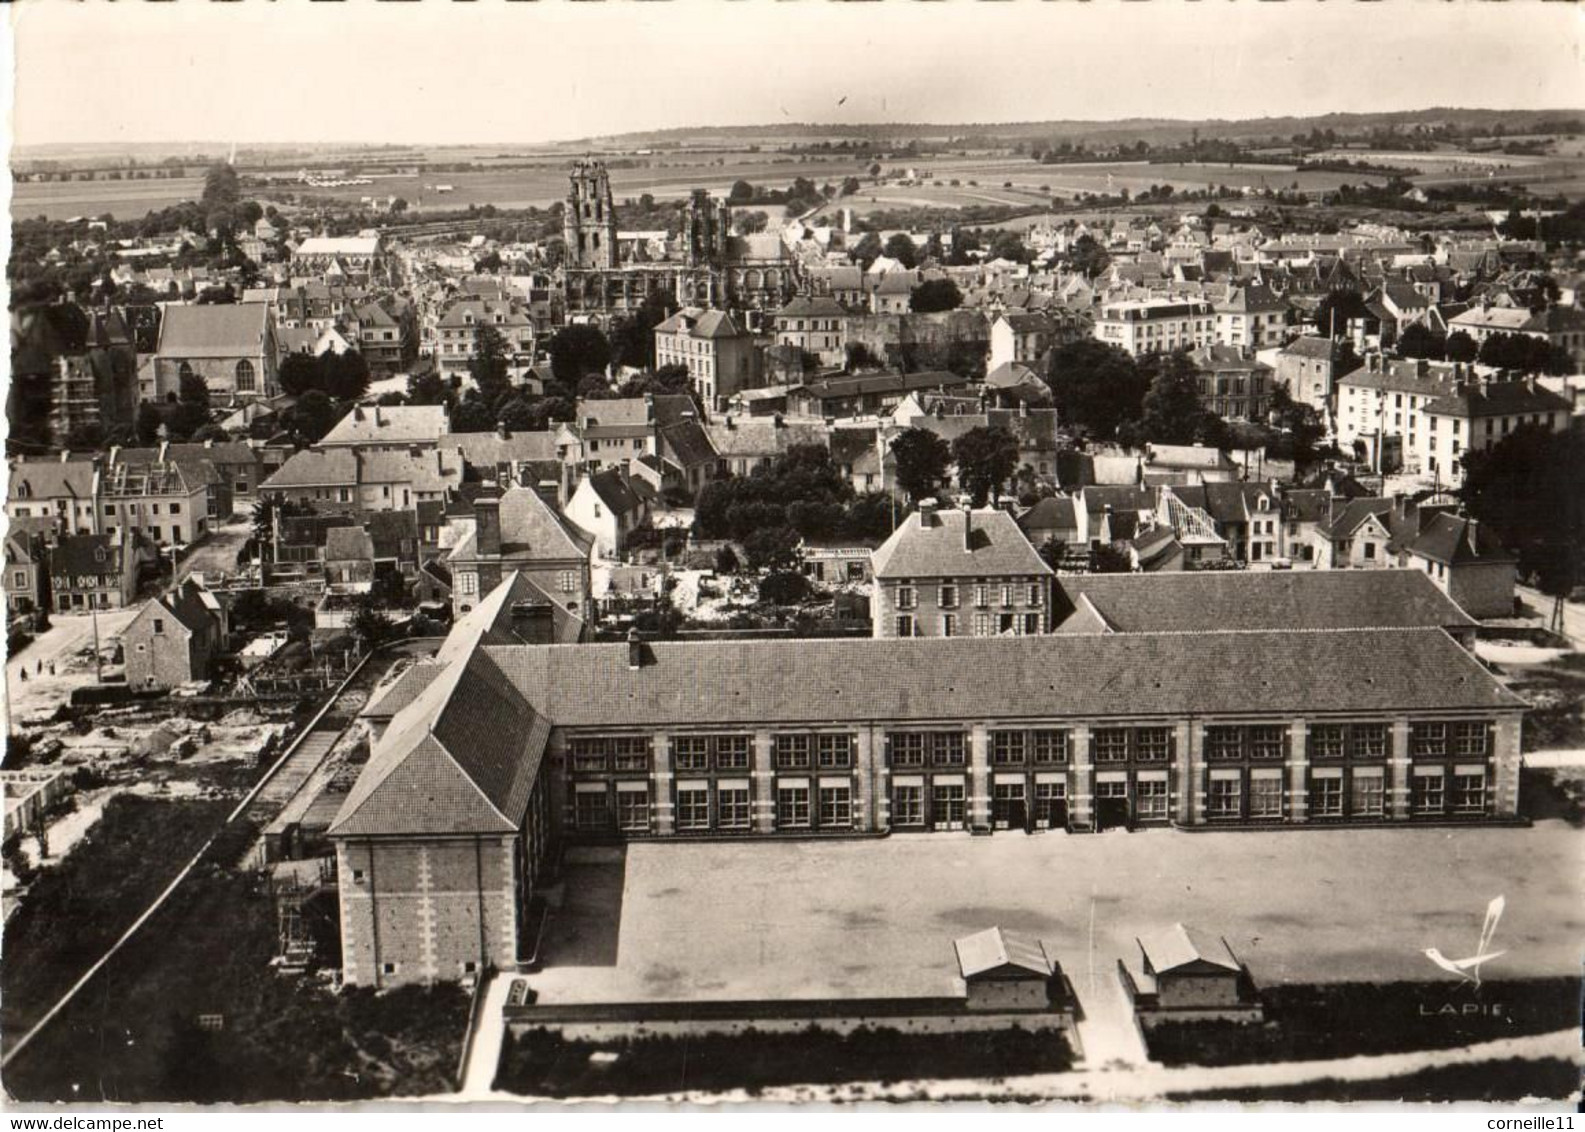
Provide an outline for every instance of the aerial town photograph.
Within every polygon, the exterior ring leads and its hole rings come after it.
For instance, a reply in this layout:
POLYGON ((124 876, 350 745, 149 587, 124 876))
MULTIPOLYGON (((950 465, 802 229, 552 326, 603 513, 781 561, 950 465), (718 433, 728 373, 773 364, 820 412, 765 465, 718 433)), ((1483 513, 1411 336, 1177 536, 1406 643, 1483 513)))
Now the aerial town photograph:
POLYGON ((293 1104, 313 1111, 720 1106, 1195 1112, 1441 1105, 1527 1116, 1581 1105, 1585 828, 1585 24, 1570 3, 1252 4, 692 1, 19 3, 6 13, 9 197, 0 1084, 9 1110, 85 1114, 293 1104))

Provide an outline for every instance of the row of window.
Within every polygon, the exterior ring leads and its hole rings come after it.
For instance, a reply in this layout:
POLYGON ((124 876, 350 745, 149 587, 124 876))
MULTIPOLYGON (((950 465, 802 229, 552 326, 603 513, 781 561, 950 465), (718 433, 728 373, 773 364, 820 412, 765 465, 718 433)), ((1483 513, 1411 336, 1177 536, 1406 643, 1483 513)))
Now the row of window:
MULTIPOLYGON (((894 731, 885 735, 887 765, 899 769, 966 766, 970 736, 964 731, 894 731)), ((1385 759, 1391 751, 1390 732, 1386 723, 1328 723, 1309 726, 1308 755, 1313 761, 1385 759)), ((1207 726, 1203 746, 1206 761, 1276 761, 1286 758, 1290 733, 1284 725, 1207 726)), ((988 733, 991 766, 1066 765, 1071 755, 1070 731, 1060 729, 993 729, 988 733)), ((773 761, 777 770, 848 769, 854 765, 855 736, 850 733, 778 733, 773 740, 773 761)), ((1095 728, 1090 742, 1095 764, 1168 762, 1174 755, 1175 741, 1170 727, 1095 728)), ((745 771, 751 768, 752 735, 683 735, 673 738, 673 768, 678 772, 745 771)), ((615 771, 649 773, 652 748, 648 737, 575 737, 570 743, 573 771, 591 773, 615 771)), ((1483 722, 1424 722, 1410 727, 1410 755, 1416 758, 1485 757, 1489 749, 1489 727, 1483 722)))
MULTIPOLYGON (((1041 614, 1032 612, 1023 614, 1011 613, 975 613, 970 623, 973 636, 980 637, 1015 635, 1038 635, 1042 633, 1041 614)), ((927 635, 920 631, 917 619, 911 614, 898 614, 894 620, 895 636, 905 638, 927 635)), ((945 612, 941 618, 941 637, 958 637, 964 635, 958 615, 945 612)))
MULTIPOLYGON (((1039 608, 1043 601, 1043 586, 1038 583, 1001 584, 977 583, 963 587, 951 582, 944 582, 936 590, 936 603, 939 608, 948 609, 958 608, 960 603, 960 589, 968 591, 974 608, 983 609, 990 608, 995 597, 1002 608, 1012 608, 1021 600, 1024 605, 1039 608)), ((895 591, 895 605, 898 610, 918 609, 922 588, 904 578, 897 583, 895 591)))
MULTIPOLYGON (((675 791, 674 824, 677 833, 746 832, 752 828, 752 796, 749 782, 679 783, 675 791)), ((850 783, 799 781, 778 783, 775 795, 775 821, 777 830, 853 829, 853 797, 850 783)), ((653 814, 649 786, 645 783, 619 784, 613 810, 611 794, 602 788, 578 790, 573 797, 573 825, 578 831, 591 833, 619 832, 633 834, 651 833, 653 814)))

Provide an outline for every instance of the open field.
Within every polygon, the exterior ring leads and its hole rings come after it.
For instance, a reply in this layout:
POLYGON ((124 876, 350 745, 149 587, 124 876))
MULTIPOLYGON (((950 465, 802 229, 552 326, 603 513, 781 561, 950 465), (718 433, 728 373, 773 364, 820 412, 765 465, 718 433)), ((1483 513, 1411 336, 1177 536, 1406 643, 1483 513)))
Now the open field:
POLYGON ((1474 947, 1486 901, 1502 892, 1508 905, 1497 945, 1509 951, 1487 971, 1492 979, 1570 974, 1578 969, 1578 940, 1585 929, 1578 864, 1585 832, 1548 820, 1528 829, 1477 828, 1197 833, 1170 831, 1092 835, 901 835, 877 841, 633 844, 621 860, 569 866, 566 907, 551 914, 544 971, 530 980, 545 1004, 589 1001, 934 995, 949 992, 956 974, 952 940, 992 925, 1036 933, 1062 963, 1082 999, 1089 980, 1088 921, 1094 913, 1096 976, 1107 975, 1137 934, 1180 920, 1224 935, 1261 984, 1438 979, 1422 949, 1474 947))
MULTIPOLYGON (((887 172, 909 164, 934 176, 908 185, 866 183, 859 195, 842 202, 861 214, 884 209, 986 205, 1045 205, 1051 195, 1071 198, 1081 193, 1136 192, 1166 183, 1181 191, 1217 186, 1326 191, 1343 184, 1380 183, 1383 176, 1255 164, 1152 164, 1137 160, 1043 165, 1024 157, 979 155, 882 160, 887 172)), ((543 207, 563 197, 572 153, 531 156, 461 151, 427 155, 436 164, 446 159, 498 165, 530 162, 522 167, 372 176, 372 184, 332 189, 308 189, 292 181, 280 181, 280 190, 306 198, 355 202, 362 196, 402 196, 415 208, 435 210, 490 204, 500 208, 543 207), (439 183, 454 186, 450 193, 435 192, 439 183)), ((763 187, 783 188, 798 176, 836 184, 849 175, 867 178, 868 160, 847 156, 777 154, 743 151, 686 151, 612 159, 613 192, 618 199, 649 193, 661 198, 681 198, 697 187, 723 196, 739 178, 763 187)), ((164 180, 21 183, 14 186, 13 213, 21 218, 114 215, 124 220, 201 195, 201 177, 164 180)), ((1391 155, 1342 150, 1340 157, 1401 165, 1418 171, 1413 179, 1424 186, 1496 179, 1528 184, 1545 193, 1577 193, 1585 188, 1585 158, 1573 153, 1546 158, 1446 153, 1391 155)), ((271 192, 260 188, 249 195, 269 200, 271 192)))

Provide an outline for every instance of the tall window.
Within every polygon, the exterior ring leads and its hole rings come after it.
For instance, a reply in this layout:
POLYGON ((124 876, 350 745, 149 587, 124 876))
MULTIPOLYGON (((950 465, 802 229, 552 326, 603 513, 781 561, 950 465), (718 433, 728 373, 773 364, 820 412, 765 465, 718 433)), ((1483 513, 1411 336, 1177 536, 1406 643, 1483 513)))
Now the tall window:
POLYGON ((853 736, 846 734, 822 734, 817 737, 818 766, 822 769, 846 769, 852 765, 853 736))
POLYGON ((618 824, 621 830, 627 833, 649 832, 649 799, 647 786, 641 789, 619 790, 617 794, 618 824))
POLYGON ((650 768, 650 741, 647 737, 629 736, 615 737, 611 742, 616 772, 648 772, 650 768))
POLYGON ((602 789, 597 791, 577 791, 574 796, 574 817, 575 825, 579 830, 594 831, 606 828, 609 823, 606 792, 602 789))
POLYGON ((941 608, 946 609, 956 608, 958 603, 958 590, 956 584, 950 583, 942 583, 939 592, 939 604, 941 608))
POLYGON ((709 769, 709 761, 708 738, 701 736, 677 737, 674 741, 674 766, 677 771, 704 771, 709 769))
POLYGON ((961 767, 965 765, 966 759, 965 736, 960 732, 944 732, 933 735, 933 764, 942 767, 961 767))
POLYGON ((1257 726, 1249 729, 1249 737, 1250 757, 1258 759, 1280 759, 1283 754, 1284 741, 1283 730, 1280 726, 1257 726))
POLYGON ((1242 755, 1242 740, 1241 729, 1234 727, 1212 727, 1206 729, 1205 740, 1205 750, 1207 759, 1236 759, 1242 755))
POLYGON ((1455 726, 1454 741, 1454 752, 1461 757, 1484 757, 1487 753, 1488 744, 1486 723, 1481 722, 1460 723, 1455 726))
POLYGON ((1310 758, 1325 759, 1339 759, 1345 756, 1346 732, 1344 725, 1338 724, 1313 725, 1309 730, 1307 752, 1310 758))
POLYGON ((235 385, 238 392, 250 392, 255 390, 255 369, 250 361, 243 359, 236 364, 235 371, 235 385))
POLYGON ((1412 777, 1411 800, 1412 813, 1422 815, 1437 815, 1444 812, 1446 799, 1445 794, 1445 777, 1440 768, 1429 772, 1418 770, 1412 777))
POLYGON ((1128 734, 1126 729, 1116 728, 1099 729, 1094 732, 1094 758, 1096 762, 1118 762, 1127 760, 1128 748, 1128 734))
POLYGON ((784 829, 808 828, 810 824, 810 801, 808 786, 794 786, 780 785, 777 791, 777 817, 778 827, 784 829))
POLYGON ((923 790, 922 785, 894 785, 892 792, 892 821, 894 825, 908 827, 918 827, 923 825, 925 820, 923 790))
POLYGON ((776 769, 808 769, 810 765, 810 736, 803 734, 780 734, 775 737, 774 754, 776 769))
POLYGON ((718 770, 748 770, 750 762, 750 736, 720 736, 715 739, 716 765, 718 770))
POLYGON ((1212 779, 1209 784, 1209 797, 1208 812, 1210 817, 1228 818, 1241 816, 1241 782, 1236 778, 1212 779))
POLYGON ((1411 735, 1411 749, 1414 757, 1440 757, 1448 754, 1447 725, 1439 722, 1419 723, 1413 725, 1411 735))
POLYGON ((1068 732, 1057 730, 1037 730, 1031 733, 1031 744, 1034 762, 1038 765, 1050 765, 1066 763, 1068 757, 1068 732))
POLYGON ((1454 811, 1461 814, 1479 814, 1485 812, 1486 790, 1486 781, 1484 773, 1461 773, 1454 776, 1454 811))
POLYGON ((709 801, 709 792, 706 786, 679 787, 677 793, 676 825, 678 829, 692 831, 707 830, 710 824, 709 801))
POLYGON ((747 787, 719 787, 717 793, 719 827, 723 829, 747 829, 750 825, 750 793, 747 787))
POLYGON ((1137 814, 1140 820, 1166 820, 1169 815, 1168 783, 1164 780, 1143 780, 1136 783, 1137 814))
POLYGON ((1356 724, 1351 727, 1352 753, 1355 758, 1385 758, 1388 751, 1388 733, 1386 724, 1375 723, 1373 724, 1356 724))
POLYGON ((915 768, 924 766, 927 734, 918 732, 897 732, 889 734, 890 765, 895 768, 915 768))
POLYGON ((1385 778, 1379 774, 1362 774, 1356 770, 1352 780, 1351 803, 1352 815, 1356 817, 1382 817, 1385 812, 1385 778))
POLYGON ((1168 728, 1138 728, 1135 732, 1135 758, 1139 761, 1165 761, 1169 756, 1170 740, 1168 728))
POLYGON ((824 828, 843 827, 850 827, 852 823, 851 806, 851 788, 847 786, 833 786, 819 787, 819 823, 824 828))
POLYGON ((1259 777, 1251 779, 1250 790, 1250 816, 1269 819, 1281 817, 1283 812, 1283 798, 1282 781, 1280 777, 1259 777))
POLYGON ((991 732, 991 760, 994 765, 1008 766, 1013 765, 1022 765, 1025 761, 1026 742, 1024 733, 1020 731, 1009 731, 999 730, 991 732))

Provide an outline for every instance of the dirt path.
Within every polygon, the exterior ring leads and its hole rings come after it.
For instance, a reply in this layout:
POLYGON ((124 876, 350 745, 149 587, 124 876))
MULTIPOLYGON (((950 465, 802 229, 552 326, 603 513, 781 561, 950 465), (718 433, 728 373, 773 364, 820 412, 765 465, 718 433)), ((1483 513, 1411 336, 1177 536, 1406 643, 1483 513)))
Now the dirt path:
MULTIPOLYGON (((91 649, 94 636, 94 615, 51 614, 51 627, 6 665, 6 713, 12 724, 27 722, 37 714, 50 715, 60 705, 68 702, 73 689, 91 684, 95 674, 92 659, 80 659, 75 654, 84 649, 91 649), (56 670, 55 675, 49 674, 52 663, 56 670)), ((141 604, 127 609, 106 610, 97 614, 98 632, 101 650, 106 653, 141 608, 141 604)))

